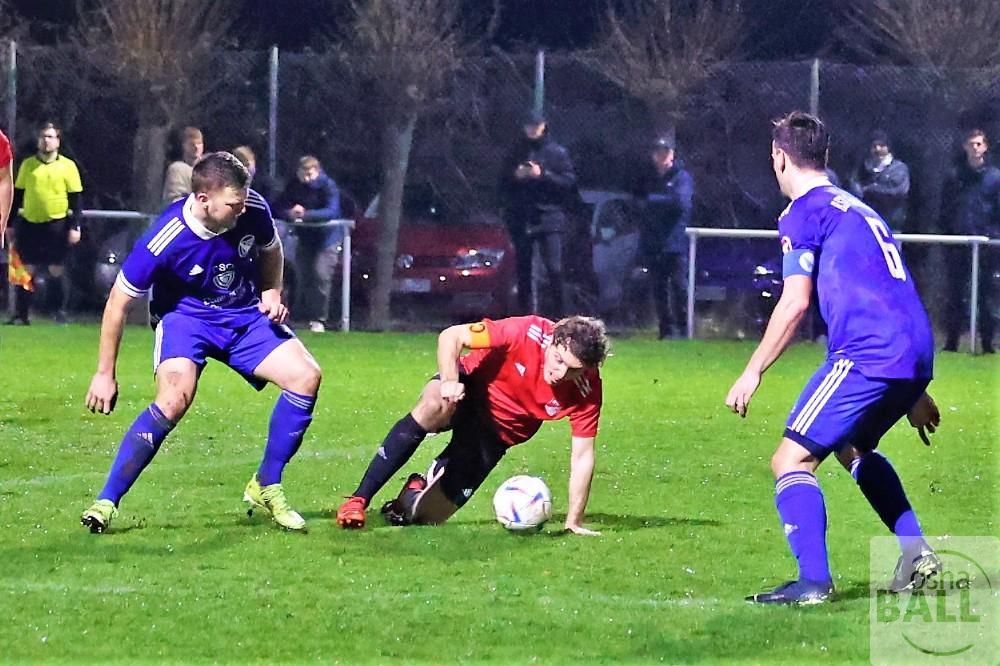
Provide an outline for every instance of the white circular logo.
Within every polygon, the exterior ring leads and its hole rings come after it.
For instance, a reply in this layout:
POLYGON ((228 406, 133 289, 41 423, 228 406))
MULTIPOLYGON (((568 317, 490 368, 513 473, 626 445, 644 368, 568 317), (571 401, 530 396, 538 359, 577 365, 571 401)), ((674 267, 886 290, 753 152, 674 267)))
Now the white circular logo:
POLYGON ((799 263, 802 269, 811 274, 813 272, 815 260, 813 252, 806 252, 801 255, 799 259, 799 263))

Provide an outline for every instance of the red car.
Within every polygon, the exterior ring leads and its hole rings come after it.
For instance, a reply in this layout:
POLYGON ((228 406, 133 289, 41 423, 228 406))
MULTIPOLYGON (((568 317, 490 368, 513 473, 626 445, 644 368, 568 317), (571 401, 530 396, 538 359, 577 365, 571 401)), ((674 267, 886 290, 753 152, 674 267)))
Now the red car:
MULTIPOLYGON (((513 249, 507 232, 497 214, 484 213, 452 214, 434 194, 430 187, 415 186, 405 189, 393 276, 392 295, 394 305, 411 305, 432 309, 433 313, 456 319, 485 316, 502 317, 511 313, 516 302, 516 274, 513 249)), ((358 291, 355 303, 361 307, 371 289, 375 266, 375 254, 382 226, 377 218, 378 200, 376 195, 358 221, 353 235, 354 281, 358 291)))

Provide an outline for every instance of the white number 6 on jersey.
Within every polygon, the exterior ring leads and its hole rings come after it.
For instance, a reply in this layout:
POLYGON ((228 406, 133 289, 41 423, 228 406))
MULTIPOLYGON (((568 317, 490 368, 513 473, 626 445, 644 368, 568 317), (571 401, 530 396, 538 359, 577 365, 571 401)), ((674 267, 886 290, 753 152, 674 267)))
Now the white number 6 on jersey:
POLYGON ((881 248, 891 276, 897 279, 906 281, 906 274, 897 248, 890 238, 889 231, 884 222, 878 218, 872 217, 864 217, 881 248))

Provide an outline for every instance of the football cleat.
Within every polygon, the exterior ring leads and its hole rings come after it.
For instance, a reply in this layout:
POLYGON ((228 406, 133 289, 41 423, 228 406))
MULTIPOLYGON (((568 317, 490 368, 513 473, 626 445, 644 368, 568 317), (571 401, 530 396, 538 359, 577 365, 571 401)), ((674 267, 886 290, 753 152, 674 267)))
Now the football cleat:
POLYGON ((255 508, 260 508, 267 512, 276 523, 287 530, 302 530, 305 526, 305 520, 289 506, 283 490, 281 484, 273 484, 261 487, 256 472, 245 488, 244 500, 250 504, 246 514, 251 517, 255 508))
POLYGON ((345 529, 359 529, 365 526, 365 510, 367 506, 367 499, 357 496, 351 496, 344 502, 340 506, 337 511, 336 520, 338 525, 345 529))
POLYGON ((833 592, 833 587, 831 582, 814 581, 806 579, 787 582, 770 591, 761 592, 745 598, 749 602, 764 604, 811 605, 821 604, 829 600, 833 592))
POLYGON ((941 572, 942 568, 941 561, 931 548, 925 544, 921 544, 919 550, 914 557, 911 552, 902 554, 896 564, 893 579, 889 586, 889 590, 897 593, 912 589, 919 589, 923 587, 927 580, 941 572))
POLYGON ((112 519, 118 515, 118 511, 113 502, 106 499, 96 500, 82 515, 80 521, 82 525, 89 527, 91 533, 99 534, 105 532, 109 526, 112 519))
POLYGON ((403 526, 411 524, 414 504, 417 497, 427 486, 427 479, 419 473, 411 473, 396 499, 387 502, 381 507, 380 512, 390 524, 397 526, 403 526))

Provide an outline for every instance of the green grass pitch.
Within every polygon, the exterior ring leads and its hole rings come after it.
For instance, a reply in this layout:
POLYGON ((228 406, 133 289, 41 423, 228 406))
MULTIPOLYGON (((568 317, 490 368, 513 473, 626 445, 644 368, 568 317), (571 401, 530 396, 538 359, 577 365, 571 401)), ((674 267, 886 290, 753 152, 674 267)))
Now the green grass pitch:
MULTIPOLYGON (((472 501, 446 527, 398 529, 386 526, 376 513, 361 532, 342 532, 329 513, 350 492, 388 427, 411 407, 425 379, 435 371, 433 334, 307 334, 303 338, 324 368, 324 383, 313 426, 284 478, 290 501, 309 521, 309 534, 283 533, 261 518, 247 519, 241 500, 243 486, 257 466, 275 391, 257 394, 226 368, 210 363, 192 410, 127 497, 110 533, 91 536, 77 521, 101 486, 123 431, 154 395, 150 372, 151 333, 138 327, 127 330, 118 370, 122 395, 112 417, 89 415, 82 403, 96 360, 96 326, 3 329, 0 348, 0 662, 175 662, 471 663, 782 662, 868 663, 868 538, 886 533, 853 482, 833 460, 819 468, 828 509, 831 559, 840 601, 812 609, 752 608, 742 598, 795 573, 775 512, 768 462, 792 402, 824 353, 812 344, 797 345, 768 373, 745 421, 725 411, 723 397, 753 349, 751 343, 620 340, 605 368, 605 403, 588 525, 604 532, 598 539, 560 534, 569 456, 568 424, 547 424, 533 441, 512 451, 472 501), (556 518, 539 534, 523 538, 506 533, 492 518, 491 495, 502 480, 517 473, 542 475, 553 490, 556 518)), ((888 434, 881 448, 895 463, 928 534, 997 535, 1000 358, 947 354, 939 357, 932 391, 943 411, 943 425, 929 450, 904 423, 888 434)), ((423 471, 446 441, 442 435, 427 439, 406 471, 423 471)), ((398 490, 395 479, 375 503, 398 490)))

